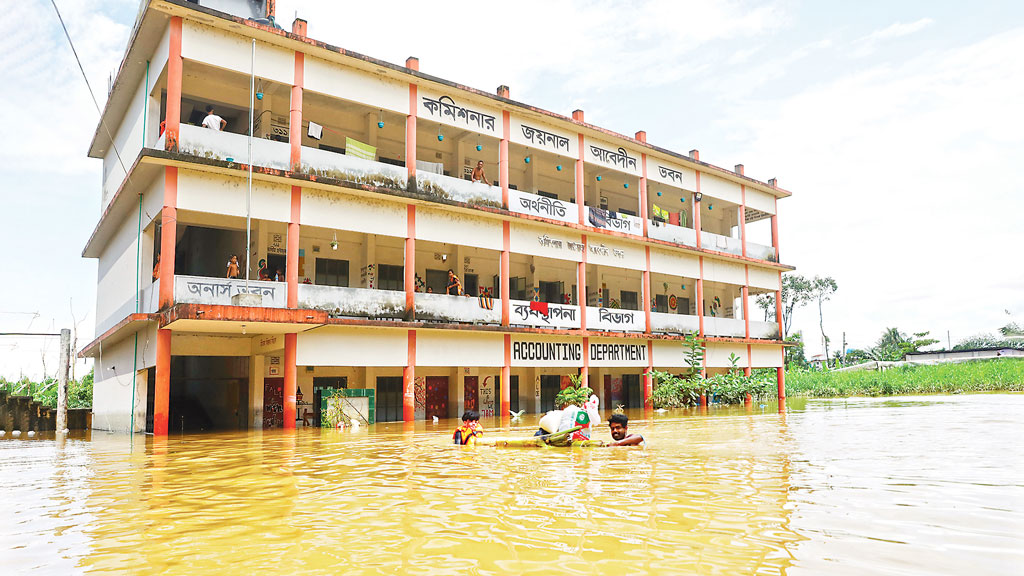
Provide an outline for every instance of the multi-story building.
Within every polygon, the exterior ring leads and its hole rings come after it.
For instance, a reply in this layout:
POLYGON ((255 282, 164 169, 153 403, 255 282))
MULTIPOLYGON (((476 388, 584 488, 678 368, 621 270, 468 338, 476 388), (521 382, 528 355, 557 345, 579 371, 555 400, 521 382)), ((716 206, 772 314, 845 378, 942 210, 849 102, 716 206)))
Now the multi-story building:
POLYGON ((566 117, 515 101, 505 85, 490 94, 425 74, 414 57, 398 66, 313 40, 300 19, 287 32, 273 23, 272 2, 145 0, 88 154, 103 159, 102 213, 83 255, 99 260, 96 338, 82 353, 95 358, 94 427, 125 429, 235 428, 316 424, 322 391, 341 387, 368 401, 378 421, 450 418, 473 406, 485 415, 548 410, 570 375, 581 374, 606 406, 642 407, 651 393, 650 370, 687 370, 682 340, 687 333, 706 338, 705 370, 777 368, 779 397, 785 395, 779 323, 756 320, 751 301, 758 294, 780 292, 782 271, 792 269, 779 263, 776 202, 790 194, 776 185, 702 162, 696 149, 683 155, 649 144, 643 131, 630 138, 587 123, 580 109, 566 117), (208 105, 226 122, 222 131, 202 126, 208 105), (449 269, 459 279, 465 295, 449 295, 449 269), (239 259, 239 278, 227 278, 230 256, 239 259), (763 243, 756 243, 747 229, 762 229, 763 243), (472 181, 478 162, 485 174, 472 181))

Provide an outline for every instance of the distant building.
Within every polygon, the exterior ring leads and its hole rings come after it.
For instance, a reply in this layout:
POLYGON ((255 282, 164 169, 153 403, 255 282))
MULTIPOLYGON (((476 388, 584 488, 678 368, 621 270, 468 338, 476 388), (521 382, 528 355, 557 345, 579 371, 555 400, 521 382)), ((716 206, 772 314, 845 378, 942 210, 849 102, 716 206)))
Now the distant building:
POLYGON ((750 318, 751 295, 779 292, 784 265, 779 263, 776 204, 790 192, 744 175, 742 164, 727 170, 648 143, 644 131, 627 137, 587 123, 580 109, 566 117, 512 100, 507 86, 489 94, 420 72, 415 57, 396 65, 312 40, 302 19, 285 31, 273 25, 273 2, 150 0, 144 4, 102 116, 130 173, 124 174, 106 131, 98 126, 88 155, 103 159, 102 212, 83 256, 99 260, 96 338, 82 353, 96 359, 93 424, 98 429, 145 430, 282 427, 318 423, 321 395, 347 389, 379 421, 450 418, 473 406, 486 415, 552 409, 555 394, 578 372, 608 406, 643 407, 651 392, 649 370, 685 371, 681 338, 690 332, 707 338, 706 370, 724 371, 735 353, 741 368, 776 367, 783 394, 783 350, 779 324, 750 318), (251 225, 247 230, 249 98, 253 98, 251 225), (748 237, 747 226, 762 219, 770 222, 761 244, 748 237), (450 295, 449 268, 470 297, 450 295), (227 278, 229 256, 238 255, 239 278, 227 278), (483 182, 471 182, 478 161, 483 161, 483 182))
POLYGON ((934 362, 990 359, 1006 357, 1020 357, 1024 358, 1024 350, 1002 347, 995 347, 991 348, 982 348, 962 350, 946 350, 930 352, 919 352, 906 354, 906 361, 911 362, 934 362))

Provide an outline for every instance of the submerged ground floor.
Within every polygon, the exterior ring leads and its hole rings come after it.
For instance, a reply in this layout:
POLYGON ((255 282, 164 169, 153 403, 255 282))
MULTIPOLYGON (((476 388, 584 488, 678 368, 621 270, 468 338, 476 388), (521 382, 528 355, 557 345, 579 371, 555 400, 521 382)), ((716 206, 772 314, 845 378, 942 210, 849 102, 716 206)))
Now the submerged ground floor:
MULTIPOLYGON (((160 329, 155 321, 135 323, 134 331, 114 334, 90 350, 96 361, 92 428, 119 431, 154 431, 154 424, 164 417, 170 432, 321 425, 325 397, 341 396, 367 418, 367 423, 456 417, 466 410, 476 409, 484 416, 503 416, 507 411, 537 413, 555 408, 555 395, 570 383, 570 376, 582 375, 601 400, 602 409, 643 407, 651 394, 650 369, 680 373, 689 370, 683 340, 641 334, 584 336, 568 333, 522 333, 425 325, 323 325, 298 329, 293 324, 199 319, 179 319, 160 329), (166 370, 166 380, 161 383, 160 370, 166 370)), ((702 368, 711 374, 729 369, 779 368, 782 364, 782 343, 708 339, 702 368)))

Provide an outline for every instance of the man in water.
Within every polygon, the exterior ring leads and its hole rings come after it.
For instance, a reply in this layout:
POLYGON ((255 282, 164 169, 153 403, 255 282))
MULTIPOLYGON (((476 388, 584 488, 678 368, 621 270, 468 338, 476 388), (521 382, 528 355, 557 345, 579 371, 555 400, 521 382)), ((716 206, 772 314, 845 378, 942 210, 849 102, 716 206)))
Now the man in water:
POLYGON ((483 435, 483 430, 479 423, 480 417, 479 413, 474 410, 467 410, 462 417, 462 425, 456 429, 453 435, 453 442, 457 445, 475 445, 477 439, 483 435))
POLYGON ((613 414, 609 419, 609 427, 611 435, 614 441, 608 446, 645 446, 645 440, 643 436, 639 434, 630 434, 628 431, 628 417, 624 414, 613 414))

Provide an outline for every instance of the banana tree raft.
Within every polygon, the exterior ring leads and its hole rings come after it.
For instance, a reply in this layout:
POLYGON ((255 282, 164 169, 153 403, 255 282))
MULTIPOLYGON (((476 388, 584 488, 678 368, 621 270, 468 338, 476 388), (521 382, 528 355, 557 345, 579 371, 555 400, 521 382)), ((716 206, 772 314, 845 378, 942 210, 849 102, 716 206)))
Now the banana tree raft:
POLYGON ((556 433, 525 438, 491 438, 487 437, 481 438, 475 443, 479 446, 510 447, 535 447, 539 448, 558 447, 602 447, 606 445, 600 440, 571 440, 572 435, 576 432, 582 430, 582 425, 556 433))

